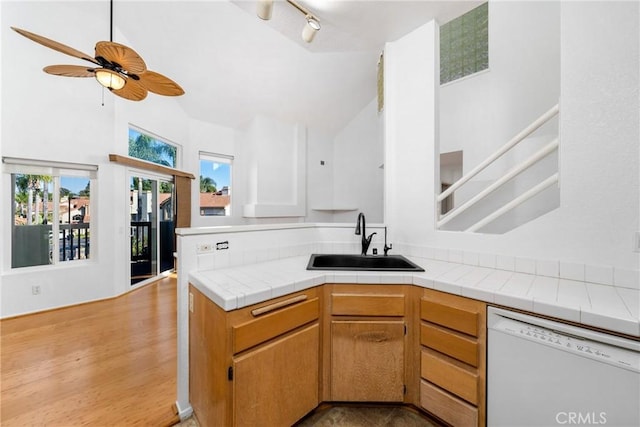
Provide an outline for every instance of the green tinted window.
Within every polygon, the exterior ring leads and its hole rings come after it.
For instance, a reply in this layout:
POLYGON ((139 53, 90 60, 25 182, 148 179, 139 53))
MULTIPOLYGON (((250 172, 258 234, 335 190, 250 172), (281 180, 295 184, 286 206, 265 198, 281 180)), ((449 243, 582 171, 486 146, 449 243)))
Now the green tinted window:
POLYGON ((488 45, 488 3, 484 3, 471 11, 445 24, 440 27, 440 83, 443 84, 466 76, 488 68, 489 64, 488 45))

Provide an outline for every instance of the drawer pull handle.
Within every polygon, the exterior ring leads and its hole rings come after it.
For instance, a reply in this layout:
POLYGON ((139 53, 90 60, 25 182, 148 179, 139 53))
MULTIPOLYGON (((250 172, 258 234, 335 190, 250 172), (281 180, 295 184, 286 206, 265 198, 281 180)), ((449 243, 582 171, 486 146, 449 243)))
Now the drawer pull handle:
POLYGON ((285 300, 281 301, 262 307, 252 310, 251 312, 254 317, 257 317, 284 307, 295 304, 299 302, 307 300, 307 295, 301 295, 285 300))

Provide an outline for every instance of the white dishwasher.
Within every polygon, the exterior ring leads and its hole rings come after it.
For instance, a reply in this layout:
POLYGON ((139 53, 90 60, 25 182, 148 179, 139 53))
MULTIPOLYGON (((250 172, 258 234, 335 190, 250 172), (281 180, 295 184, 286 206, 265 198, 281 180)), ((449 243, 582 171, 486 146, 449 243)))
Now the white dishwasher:
POLYGON ((594 425, 636 427, 640 426, 640 342, 506 310, 489 307, 487 322, 488 331, 487 356, 487 426, 494 427, 580 425, 594 425))

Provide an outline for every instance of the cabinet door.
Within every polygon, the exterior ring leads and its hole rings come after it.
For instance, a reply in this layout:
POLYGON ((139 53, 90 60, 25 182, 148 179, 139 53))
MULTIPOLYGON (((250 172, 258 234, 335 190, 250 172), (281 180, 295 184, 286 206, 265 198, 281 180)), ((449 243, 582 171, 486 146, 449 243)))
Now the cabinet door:
POLYGON ((234 415, 234 426, 280 426, 291 425, 318 406, 318 393, 319 325, 315 324, 234 359, 233 385, 234 415))
POLYGON ((338 401, 402 402, 404 397, 404 321, 331 321, 331 400, 338 401))

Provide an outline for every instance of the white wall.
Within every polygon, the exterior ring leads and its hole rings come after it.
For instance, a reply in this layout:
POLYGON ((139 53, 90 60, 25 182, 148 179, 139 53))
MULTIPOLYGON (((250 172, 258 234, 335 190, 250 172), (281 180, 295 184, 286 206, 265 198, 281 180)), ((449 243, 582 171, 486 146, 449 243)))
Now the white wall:
POLYGON ((189 144, 183 145, 183 166, 186 170, 195 171, 194 175, 199 181, 199 152, 201 151, 213 154, 219 154, 235 157, 232 165, 231 190, 231 216, 200 216, 199 205, 199 183, 195 182, 192 186, 192 217, 191 226, 197 227, 227 225, 241 223, 242 203, 241 198, 235 196, 242 193, 235 191, 242 182, 242 175, 237 166, 237 162, 241 162, 235 141, 235 133, 233 129, 193 119, 189 119, 189 144))
MULTIPOLYGON (((343 130, 337 134, 334 141, 333 164, 333 202, 335 207, 354 207, 365 214, 368 222, 383 222, 384 171, 382 167, 384 161, 383 148, 383 124, 382 115, 377 112, 377 99, 373 98, 361 111, 343 130)), ((334 216, 334 222, 344 222, 354 221, 357 216, 357 212, 337 212, 334 216)))
POLYGON ((385 171, 385 222, 391 226, 389 236, 391 242, 426 242, 427 234, 434 228, 434 198, 439 182, 436 178, 437 165, 440 161, 435 149, 438 132, 437 114, 439 66, 436 47, 439 43, 439 28, 436 22, 431 21, 404 37, 385 46, 385 171))
POLYGON ((256 116, 246 127, 238 131, 237 139, 242 160, 239 164, 245 180, 237 193, 243 195, 244 202, 242 215, 249 218, 263 218, 304 217, 306 212, 306 157, 307 135, 306 127, 301 124, 288 123, 263 116, 256 116))
POLYGON ((307 159, 307 211, 306 222, 332 222, 334 212, 320 209, 333 206, 334 170, 333 154, 334 150, 334 136, 330 133, 311 128, 308 132, 307 159))
MULTIPOLYGON (((108 93, 102 106, 102 91, 93 79, 75 79, 52 76, 41 72, 46 64, 73 63, 74 59, 39 45, 12 31, 11 26, 27 29, 59 41, 83 51, 93 52, 93 43, 86 40, 98 40, 104 35, 99 29, 108 28, 108 20, 101 18, 103 5, 94 2, 53 4, 47 2, 33 3, 3 3, 1 17, 2 46, 0 50, 2 65, 2 156, 40 159, 98 165, 98 186, 92 193, 92 198, 97 199, 109 194, 109 183, 114 180, 114 171, 108 164, 107 154, 114 150, 114 115, 116 100, 108 93)), ((92 207, 92 216, 100 223, 95 232, 97 244, 92 247, 93 260, 51 268, 32 267, 9 272, 10 260, 10 234, 11 218, 9 209, 1 209, 0 221, 3 239, 2 317, 111 296, 115 293, 113 276, 114 252, 107 236, 114 234, 110 202, 106 200, 92 207), (41 295, 32 296, 31 285, 41 285, 41 295)), ((10 186, 10 176, 2 174, 3 195, 7 197, 10 186)), ((3 199, 2 206, 8 207, 7 199, 3 199)))
POLYGON ((387 58, 389 97, 397 92, 401 97, 387 103, 387 143, 392 148, 386 150, 387 164, 391 160, 394 168, 387 180, 389 192, 385 206, 388 221, 393 227, 393 234, 407 243, 462 250, 617 267, 630 272, 638 268, 639 256, 632 248, 633 233, 640 228, 639 143, 640 132, 639 117, 639 4, 635 2, 562 2, 561 7, 561 108, 560 126, 562 142, 560 156, 561 190, 561 207, 525 225, 503 235, 494 236, 452 232, 435 232, 433 225, 433 194, 429 194, 428 200, 417 200, 416 187, 428 193, 433 186, 433 177, 424 171, 432 168, 433 154, 438 148, 434 141, 434 131, 425 124, 425 117, 432 117, 422 104, 434 91, 433 86, 410 87, 408 83, 424 76, 430 68, 425 61, 408 60, 413 51, 421 56, 427 50, 433 55, 434 38, 419 38, 412 34, 389 46, 387 58), (411 187, 401 185, 397 178, 398 169, 422 184, 411 187), (399 154, 402 143, 406 152, 413 152, 422 162, 399 154), (397 212, 401 209, 420 210, 418 214, 404 215, 397 212), (420 115, 416 115, 417 108, 423 110, 420 115), (414 137, 427 134, 425 139, 414 137))

